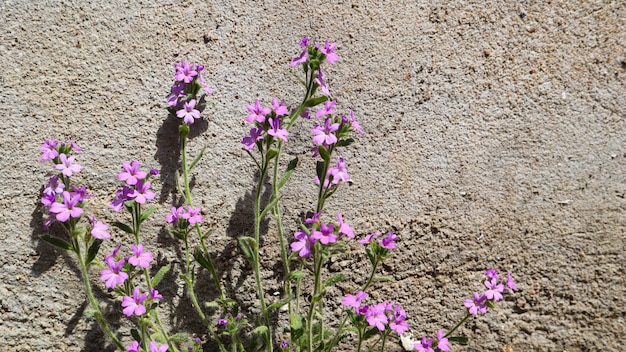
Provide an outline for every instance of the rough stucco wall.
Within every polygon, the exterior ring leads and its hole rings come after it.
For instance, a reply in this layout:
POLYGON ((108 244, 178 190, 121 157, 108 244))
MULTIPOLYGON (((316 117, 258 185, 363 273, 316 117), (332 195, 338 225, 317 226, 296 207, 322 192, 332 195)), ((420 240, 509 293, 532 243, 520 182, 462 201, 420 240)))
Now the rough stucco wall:
MULTIPOLYGON (((91 351, 101 349, 105 342, 94 321, 84 317, 83 294, 73 259, 38 240, 41 224, 37 197, 49 164, 39 164, 37 147, 49 136, 73 136, 85 150, 79 157, 86 183, 94 197, 88 209, 108 222, 120 219, 106 207, 117 185, 113 179, 122 161, 137 159, 147 166, 165 169, 161 206, 146 234, 162 261, 176 261, 176 244, 163 230, 160 220, 171 203, 172 174, 178 157, 174 124, 165 122, 164 98, 172 81, 172 63, 183 58, 206 65, 216 104, 205 111, 209 118, 191 144, 192 153, 207 144, 209 152, 197 170, 195 195, 216 231, 214 245, 230 289, 244 299, 255 294, 235 245, 235 236, 251 231, 248 220, 254 167, 238 143, 247 130, 243 120, 247 104, 259 98, 267 104, 273 96, 295 103, 300 94, 286 64, 298 52, 297 43, 303 34, 337 42, 341 61, 329 67, 331 89, 343 111, 353 109, 367 134, 343 153, 355 185, 341 189, 328 211, 342 211, 360 234, 394 229, 403 243, 385 269, 397 282, 379 288, 380 297, 395 299, 406 307, 414 335, 433 334, 440 327, 450 327, 461 315, 461 300, 480 288, 481 273, 487 266, 515 272, 521 291, 491 314, 468 323, 463 330, 475 343, 456 351, 572 351, 619 350, 626 325, 624 230, 626 151, 626 51, 626 7, 619 1, 565 2, 451 2, 437 5, 416 1, 291 2, 265 1, 5 1, 0 6, 0 94, 1 166, 7 181, 0 183, 2 208, 0 239, 0 345, 3 351, 91 351)), ((307 126, 294 131, 289 155, 301 155, 302 165, 285 194, 285 215, 288 226, 313 203, 312 162, 303 153, 308 147, 307 126)), ((172 327, 188 332, 194 324, 193 314, 170 309, 172 327)), ((170 296, 165 305, 186 304, 183 288, 173 285, 163 289, 170 296)), ((268 254, 277 247, 270 225, 264 245, 268 254)), ((358 262, 345 269, 364 271, 358 262)))

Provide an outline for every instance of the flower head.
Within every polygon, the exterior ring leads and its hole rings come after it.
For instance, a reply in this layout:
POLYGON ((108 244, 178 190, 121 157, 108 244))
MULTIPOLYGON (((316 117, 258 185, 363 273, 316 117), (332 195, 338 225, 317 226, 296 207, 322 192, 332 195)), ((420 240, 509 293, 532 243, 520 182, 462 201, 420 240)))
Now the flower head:
POLYGON ((275 137, 287 142, 287 137, 290 133, 286 130, 288 129, 280 128, 280 120, 278 117, 274 119, 270 118, 269 119, 269 123, 271 128, 267 131, 268 134, 275 137))
POLYGON ((193 225, 197 223, 201 223, 203 219, 203 216, 199 213, 201 212, 201 208, 197 207, 187 206, 187 212, 183 213, 181 217, 188 220, 190 225, 193 225))
POLYGON ((128 260, 129 263, 134 266, 139 266, 143 268, 147 268, 150 266, 150 262, 153 260, 153 256, 151 252, 144 252, 144 247, 141 243, 137 245, 132 245, 133 256, 129 257, 128 260))
POLYGON ((335 114, 334 107, 336 105, 336 101, 334 100, 332 101, 326 101, 323 108, 322 108, 316 112, 316 118, 320 118, 326 115, 331 115, 335 114))
POLYGON ((120 181, 125 182, 129 185, 136 185, 138 181, 145 179, 147 175, 147 173, 138 169, 141 167, 139 161, 136 160, 131 162, 123 162, 122 166, 124 170, 116 175, 120 181))
POLYGON ((327 62, 332 64, 333 63, 339 60, 339 56, 336 53, 332 52, 336 49, 336 44, 334 43, 329 43, 329 39, 325 41, 325 46, 319 50, 326 54, 326 58, 327 62))
POLYGON ((82 167, 78 164, 74 163, 75 156, 69 156, 68 158, 66 154, 60 154, 59 156, 60 164, 55 165, 55 169, 62 171, 62 174, 68 177, 72 176, 73 173, 77 173, 81 171, 82 167))
POLYGON ((107 239, 111 238, 111 236, 107 231, 109 226, 105 224, 100 221, 96 221, 94 216, 87 216, 87 217, 90 221, 92 225, 91 235, 95 238, 100 239, 107 239))
POLYGON ((271 114, 271 109, 262 107, 260 101, 257 99, 254 103, 254 105, 247 105, 247 108, 250 114, 246 116, 246 122, 251 123, 249 122, 255 121, 260 123, 264 122, 266 118, 265 115, 271 114))
POLYGON ((309 237, 305 231, 299 230, 293 235, 297 241, 291 243, 290 247, 293 252, 299 252, 299 257, 309 257, 311 254, 311 247, 315 240, 309 237))
POLYGON ((351 238, 355 238, 355 235, 352 228, 351 227, 348 223, 343 221, 342 214, 338 213, 339 228, 338 232, 351 238))
POLYGON ((491 300, 492 299, 496 301, 499 301, 503 299, 502 293, 506 290, 503 284, 497 282, 497 278, 496 280, 495 278, 490 281, 488 280, 484 282, 484 285, 489 289, 487 290, 486 290, 484 294, 486 298, 491 300))
POLYGON ((361 240, 357 241, 361 244, 366 245, 373 241, 374 238, 382 234, 380 233, 382 232, 378 231, 377 232, 367 235, 366 237, 361 240))
POLYGON ((510 272, 507 272, 507 279, 506 286, 510 288, 511 290, 515 291, 519 290, 518 289, 515 282, 512 277, 510 272))
POLYGON ((485 274, 489 280, 498 279, 498 271, 494 269, 489 269, 487 270, 486 270, 485 274))
POLYGON ((278 98, 273 98, 271 104, 277 117, 278 117, 289 114, 289 112, 285 104, 279 101, 278 98))
POLYGON ((195 99, 191 99, 183 104, 183 108, 177 111, 176 114, 178 118, 182 118, 184 123, 189 125, 193 124, 195 120, 200 118, 200 111, 194 108, 197 103, 195 99))
POLYGON ((319 145, 323 145, 327 146, 336 143, 338 139, 333 133, 339 129, 340 125, 339 123, 333 123, 331 118, 327 118, 325 121, 324 126, 319 125, 314 127, 310 132, 314 135, 313 140, 315 144, 319 145))
POLYGON ((178 105, 179 99, 180 98, 185 96, 184 89, 186 84, 182 83, 175 83, 171 88, 171 92, 169 96, 167 98, 167 102, 168 106, 174 107, 178 105))
POLYGON ((167 344, 163 344, 159 345, 155 342, 153 341, 151 341, 149 345, 150 352, 165 352, 167 351, 169 347, 167 344))
POLYGON ((355 295, 347 294, 343 299, 341 303, 341 305, 355 308, 357 312, 361 305, 361 301, 367 298, 368 296, 367 292, 360 291, 355 295))
POLYGON ((124 307, 123 312, 128 317, 132 316, 133 314, 138 316, 143 315, 146 311, 146 307, 142 303, 147 299, 147 294, 144 293, 142 294, 139 288, 136 287, 133 291, 133 294, 130 296, 124 296, 122 300, 122 307, 124 307))
POLYGON ((396 246, 395 241, 397 241, 398 237, 394 234, 392 232, 388 232, 387 236, 378 241, 381 247, 388 249, 394 249, 396 246))
POLYGON ((184 210, 182 206, 177 208, 172 206, 170 214, 166 215, 165 220, 169 223, 173 223, 177 222, 179 218, 182 218, 183 213, 184 215, 184 210))
POLYGON ((243 138, 241 142, 246 150, 251 150, 255 147, 257 142, 263 139, 263 134, 262 136, 263 129, 262 125, 257 128, 251 128, 250 131, 250 135, 243 138))
POLYGON ((140 352, 140 344, 138 341, 134 341, 128 346, 127 347, 127 352, 140 352))
POLYGON ((295 57, 290 61, 289 65, 292 67, 296 66, 299 64, 308 62, 309 59, 308 54, 308 48, 305 47, 301 54, 299 56, 295 57))
POLYGON ((41 157, 41 161, 50 160, 56 158, 59 154, 56 148, 59 142, 53 137, 52 136, 50 140, 45 140, 43 144, 39 147, 39 149, 42 153, 41 157))
POLYGON ((137 203, 141 204, 145 204, 149 200, 155 199, 155 193, 149 190, 151 183, 150 181, 138 181, 135 189, 129 196, 134 199, 137 203))
POLYGON ((438 339, 437 348, 438 350, 446 352, 450 350, 449 343, 448 339, 444 337, 444 331, 440 329, 437 334, 437 341, 438 339))
POLYGON ((431 348, 432 342, 434 342, 430 339, 425 338, 427 337, 422 337, 421 342, 419 343, 415 343, 414 346, 415 350, 421 352, 434 352, 433 348, 431 348))
POLYGON ((79 205, 80 197, 77 195, 71 195, 70 192, 64 191, 62 194, 63 202, 55 202, 51 205, 50 209, 50 213, 55 214, 56 219, 61 222, 65 222, 70 218, 76 218, 80 217, 84 210, 77 205, 79 205))
MULTIPOLYGON (((124 265, 125 260, 116 261, 114 257, 116 256, 116 250, 113 255, 105 257, 105 261, 108 265, 108 269, 101 270, 101 280, 105 281, 105 286, 108 288, 113 288, 124 283, 128 278, 128 274, 121 271, 124 265)), ((120 246, 116 249, 119 250, 120 246)))
POLYGON ((464 299, 464 306, 468 309, 469 313, 473 315, 484 314, 487 312, 488 308, 485 304, 486 296, 482 295, 475 291, 473 299, 464 299))
POLYGON ((192 82, 194 78, 198 73, 191 64, 187 63, 182 59, 180 64, 175 63, 174 66, 176 70, 176 73, 174 77, 176 81, 182 81, 186 83, 192 82))
POLYGON ((381 303, 376 305, 370 306, 365 314, 367 322, 370 326, 375 327, 380 331, 385 330, 385 326, 388 322, 388 318, 386 314, 386 303, 381 303))
POLYGON ((333 233, 334 225, 332 224, 327 224, 323 222, 320 225, 320 230, 315 230, 311 231, 311 238, 318 241, 323 244, 335 243, 337 240, 337 235, 333 233))
POLYGON ((323 94, 327 96, 330 96, 329 88, 327 84, 324 79, 326 77, 320 67, 318 70, 318 74, 317 78, 315 78, 314 82, 319 86, 323 94))

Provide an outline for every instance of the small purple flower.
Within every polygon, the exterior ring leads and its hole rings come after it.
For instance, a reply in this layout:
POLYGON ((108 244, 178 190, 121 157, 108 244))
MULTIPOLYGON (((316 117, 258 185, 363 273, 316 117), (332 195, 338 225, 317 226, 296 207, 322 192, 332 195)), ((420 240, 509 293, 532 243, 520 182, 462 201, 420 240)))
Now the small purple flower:
POLYGON ((326 55, 326 59, 328 63, 333 63, 339 60, 339 56, 333 52, 336 48, 336 44, 335 43, 331 43, 327 40, 326 39, 324 48, 321 48, 320 51, 321 51, 326 55))
POLYGON ((122 167, 125 170, 117 174, 118 180, 125 182, 129 185, 136 185, 138 181, 146 178, 147 174, 146 172, 139 170, 140 166, 140 162, 136 160, 131 162, 123 162, 122 167))
POLYGON ((388 308, 393 314, 388 318, 392 321, 389 324, 389 328, 394 331, 399 335, 401 335, 409 329, 409 324, 405 321, 406 317, 406 311, 402 309, 402 308, 399 304, 395 304, 388 308))
POLYGON ((72 190, 71 194, 73 198, 74 196, 78 197, 79 201, 80 202, 84 201, 84 200, 92 197, 93 196, 89 194, 88 195, 87 190, 85 185, 78 187, 74 185, 71 185, 72 190))
POLYGON ((111 236, 107 231, 109 226, 105 224, 100 221, 96 221, 94 216, 87 216, 87 217, 90 221, 92 225, 91 235, 95 238, 103 240, 103 239, 107 239, 111 238, 111 236))
POLYGON ((510 272, 507 272, 507 279, 506 286, 510 288, 511 290, 515 291, 519 290, 518 289, 515 282, 512 277, 510 272))
POLYGON ((150 262, 153 260, 153 256, 151 252, 144 252, 144 246, 141 244, 136 245, 138 246, 132 245, 133 256, 129 257, 128 260, 129 263, 134 266, 139 266, 143 268, 147 268, 150 266, 150 262))
POLYGON ((165 221, 169 223, 173 223, 177 222, 179 218, 181 218, 184 212, 184 211, 183 207, 172 207, 171 209, 171 213, 167 215, 166 214, 165 221))
POLYGON ((169 346, 166 344, 157 345, 157 343, 153 341, 151 341, 149 345, 150 351, 151 352, 165 352, 168 350, 169 346))
POLYGON ((364 132, 358 122, 356 121, 354 113, 351 109, 350 111, 351 123, 352 128, 358 132, 360 134, 364 134, 364 132))
POLYGON ((197 103, 195 99, 191 99, 191 100, 183 104, 183 108, 177 111, 176 114, 178 118, 182 118, 184 123, 189 125, 193 124, 195 120, 200 118, 200 110, 195 109, 196 103, 197 103))
POLYGON ((205 67, 201 65, 197 65, 196 69, 198 73, 198 81, 202 87, 208 95, 212 95, 213 93, 212 89, 209 87, 204 78, 201 72, 205 67))
POLYGON ((494 269, 489 269, 487 270, 486 270, 485 274, 489 280, 498 279, 498 271, 494 269))
POLYGON ((309 40, 307 36, 304 36, 301 40, 299 45, 302 47, 305 47, 309 45, 309 40))
POLYGON ((427 337, 422 337, 421 342, 419 343, 415 343, 414 345, 414 349, 419 352, 434 352, 434 351, 431 347, 433 341, 430 339, 425 338, 427 337))
POLYGON ((491 300, 492 299, 496 301, 499 301, 503 299, 502 293, 506 290, 505 289, 504 285, 500 283, 501 284, 498 283, 496 278, 495 278, 490 281, 485 281, 484 284, 488 289, 489 290, 486 290, 484 294, 486 298, 491 300))
POLYGON ((69 192, 65 191, 62 193, 63 203, 55 202, 50 206, 50 213, 55 214, 56 219, 61 222, 65 222, 70 218, 78 218, 84 211, 82 208, 78 207, 79 200, 79 196, 72 196, 69 192))
POLYGON ((271 109, 262 107, 260 101, 257 99, 254 104, 255 105, 247 105, 247 108, 250 113, 246 118, 245 120, 249 123, 253 121, 258 121, 256 122, 263 123, 266 119, 265 115, 266 115, 270 114, 271 110, 271 109))
POLYGON ((176 81, 184 81, 185 83, 189 83, 193 81, 193 78, 197 75, 197 71, 194 69, 193 65, 187 63, 182 59, 180 64, 174 64, 177 72, 174 77, 176 81))
POLYGON ((62 144, 65 146, 69 146, 70 150, 78 152, 80 152, 83 150, 70 138, 68 138, 66 142, 62 144))
POLYGON ((398 237, 394 234, 392 232, 388 232, 387 237, 384 238, 378 241, 381 247, 388 249, 394 249, 396 246, 395 241, 397 241, 398 237))
POLYGON ((337 137, 332 133, 339 129, 340 125, 339 123, 332 123, 332 118, 327 118, 325 121, 324 126, 319 125, 313 128, 310 132, 314 135, 313 140, 317 145, 329 145, 333 144, 337 142, 337 137))
POLYGON ((464 306, 469 309, 469 313, 473 315, 484 314, 487 312, 488 308, 484 303, 486 299, 486 296, 482 295, 475 291, 473 299, 464 299, 464 306))
POLYGON ((116 191, 116 196, 117 198, 111 201, 110 208, 118 212, 123 208, 125 202, 131 200, 133 200, 132 199, 131 195, 136 191, 126 186, 123 187, 123 188, 116 191))
POLYGON ((124 259, 117 261, 113 258, 115 255, 105 257, 105 261, 108 265, 108 269, 101 270, 101 280, 105 281, 105 287, 110 288, 114 288, 115 286, 123 284, 128 278, 128 274, 121 271, 124 265, 125 261, 124 259))
POLYGON ((153 288, 150 288, 149 296, 148 298, 153 301, 157 302, 163 299, 163 297, 159 292, 159 291, 153 288))
POLYGON ((217 324, 223 326, 229 325, 228 324, 228 320, 224 319, 218 319, 218 320, 217 324))
POLYGON ((319 221, 319 218, 321 214, 321 211, 318 212, 313 214, 314 215, 309 218, 306 218, 304 222, 306 224, 311 224, 315 223, 319 221))
POLYGON ((136 188, 129 196, 134 199, 137 203, 141 204, 145 204, 149 200, 155 199, 155 193, 149 190, 151 183, 150 181, 137 181, 136 188))
POLYGON ((355 238, 355 235, 352 228, 351 227, 348 223, 343 221, 342 214, 338 213, 339 228, 338 232, 351 238, 355 238))
POLYGON ((195 208, 191 206, 187 206, 187 212, 182 215, 182 219, 183 218, 188 220, 190 225, 193 225, 197 223, 201 223, 204 217, 200 214, 201 210, 199 207, 195 208))
POLYGON ((289 114, 289 112, 285 104, 279 101, 278 98, 273 98, 271 104, 277 117, 278 117, 289 114))
POLYGON ((281 348, 284 349, 288 348, 289 345, 288 345, 287 341, 284 341, 284 339, 281 343, 281 348))
POLYGON ((386 307, 386 303, 382 303, 369 307, 365 315, 367 321, 370 326, 375 327, 380 331, 386 330, 384 325, 388 323, 388 319, 385 313, 386 307))
POLYGON ((317 78, 315 78, 314 82, 319 86, 323 94, 327 96, 330 96, 329 88, 324 79, 326 77, 320 67, 318 70, 318 74, 317 78))
POLYGON ((326 101, 323 108, 322 108, 316 112, 316 118, 320 118, 326 115, 331 115, 335 114, 334 107, 336 105, 336 101, 334 100, 332 101, 326 101))
POLYGON ((333 176, 332 181, 333 184, 337 184, 341 181, 345 183, 349 182, 350 180, 350 176, 348 174, 347 169, 345 165, 345 159, 341 157, 340 157, 335 167, 334 167, 329 170, 329 174, 333 176))
POLYGON ((173 107, 177 106, 178 104, 178 99, 185 96, 184 89, 186 84, 182 83, 177 83, 172 86, 170 95, 167 98, 167 105, 173 107))
POLYGON ((358 241, 360 244, 367 245, 373 241, 375 237, 381 235, 381 232, 379 231, 376 232, 368 235, 366 237, 361 240, 358 241))
POLYGON ((287 137, 289 133, 286 129, 280 128, 280 120, 278 117, 274 119, 270 118, 269 119, 269 123, 271 128, 267 131, 268 134, 275 137, 287 142, 287 137))
POLYGON ((244 144, 244 148, 247 150, 251 150, 255 147, 257 142, 263 139, 263 134, 262 136, 263 129, 262 125, 261 127, 255 128, 251 128, 250 131, 250 135, 243 138, 241 143, 244 144))
POLYGON ((150 169, 149 174, 153 176, 157 176, 159 174, 159 170, 157 169, 150 169))
POLYGON ((50 140, 45 140, 43 144, 39 147, 39 149, 42 153, 41 157, 41 161, 50 160, 55 158, 59 155, 57 150, 56 149, 57 146, 59 142, 53 137, 52 136, 50 140))
POLYGON ((368 296, 367 292, 360 291, 355 295, 347 294, 343 299, 341 303, 341 305, 355 308, 357 312, 361 305, 361 301, 367 298, 368 296))
POLYGON ((124 307, 123 312, 128 317, 132 316, 133 314, 139 316, 143 315, 146 311, 146 307, 142 304, 146 299, 148 294, 141 293, 139 288, 136 287, 133 292, 132 296, 124 296, 122 302, 122 307, 124 307))
POLYGON ((74 164, 75 155, 68 158, 64 153, 59 155, 60 164, 55 165, 55 170, 61 170, 63 175, 70 177, 73 173, 77 173, 81 171, 82 167, 78 164, 74 164))
POLYGON ((446 352, 450 351, 449 342, 448 338, 444 338, 444 330, 440 329, 437 334, 437 338, 438 342, 436 348, 441 351, 446 352))
POLYGON ((127 352, 140 352, 140 343, 137 341, 133 341, 127 348, 127 352))
POLYGON ((325 245, 331 243, 335 243, 337 240, 337 235, 333 233, 334 225, 332 224, 327 224, 323 222, 320 225, 320 230, 315 230, 311 231, 311 239, 317 240, 321 243, 325 245))
POLYGON ((296 242, 291 243, 290 247, 293 252, 299 252, 299 257, 309 257, 311 254, 311 247, 314 242, 314 240, 309 237, 305 231, 299 229, 294 235, 296 242))
POLYGON ((295 57, 290 61, 289 65, 292 67, 294 67, 298 65, 299 64, 308 62, 309 59, 308 54, 308 48, 305 47, 301 54, 299 56, 295 57))

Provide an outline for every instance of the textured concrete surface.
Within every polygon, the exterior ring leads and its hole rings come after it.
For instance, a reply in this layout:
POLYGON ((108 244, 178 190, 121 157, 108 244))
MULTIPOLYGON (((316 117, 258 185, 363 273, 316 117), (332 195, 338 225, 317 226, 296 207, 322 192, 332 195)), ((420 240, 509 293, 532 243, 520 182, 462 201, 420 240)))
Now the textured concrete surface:
MULTIPOLYGON (((336 41, 341 61, 328 69, 330 87, 342 111, 353 109, 367 134, 342 153, 355 184, 340 190, 327 209, 342 212, 360 234, 396 230, 402 241, 394 258, 383 269, 397 280, 378 288, 379 297, 397 300, 407 309, 413 335, 434 334, 440 327, 449 328, 462 316, 462 300, 480 287, 481 272, 488 266, 514 272, 521 291, 490 314, 469 322, 462 331, 475 341, 454 351, 621 351, 626 330, 625 236, 626 150, 626 7, 622 1, 468 1, 448 2, 404 1, 101 1, 3 1, 0 5, 0 126, 1 164, 6 180, 0 184, 0 264, 0 346, 3 351, 99 351, 106 342, 94 321, 87 316, 75 260, 40 241, 39 192, 49 165, 38 163, 38 146, 48 136, 72 136, 85 149, 78 159, 84 168, 82 175, 94 196, 88 210, 108 221, 119 220, 106 206, 117 186, 114 177, 123 161, 138 159, 146 166, 165 170, 159 201, 162 206, 146 231, 149 245, 162 261, 177 263, 177 244, 164 232, 161 220, 171 203, 172 177, 178 158, 175 125, 167 122, 164 100, 172 80, 174 62, 183 59, 207 65, 206 76, 216 93, 190 146, 192 153, 207 144, 208 153, 197 169, 195 194, 215 231, 214 246, 227 287, 242 301, 254 296, 253 283, 236 248, 235 237, 251 231, 249 219, 254 168, 238 142, 245 133, 246 105, 258 98, 267 104, 273 96, 295 103, 301 94, 287 64, 303 35, 336 41)), ((301 155, 302 164, 285 193, 285 220, 292 232, 299 214, 311 210, 314 199, 312 161, 305 153, 310 145, 306 122, 294 131, 286 154, 301 155)), ((171 284, 162 290, 168 295, 164 309, 174 330, 193 332, 196 322, 181 285, 171 284)), ((268 255, 277 250, 271 223, 262 249, 268 255)), ((356 275, 366 270, 359 261, 344 263, 356 275)), ((120 333, 127 342, 128 327, 120 317, 120 333)), ((107 310, 117 310, 117 302, 109 302, 107 310)), ((125 239, 117 232, 115 242, 125 239)))

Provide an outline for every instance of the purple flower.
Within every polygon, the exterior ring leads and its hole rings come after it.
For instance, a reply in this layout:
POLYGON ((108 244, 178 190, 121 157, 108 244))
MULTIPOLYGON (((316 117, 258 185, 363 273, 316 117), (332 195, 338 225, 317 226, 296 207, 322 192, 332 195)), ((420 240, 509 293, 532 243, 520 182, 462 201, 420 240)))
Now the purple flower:
POLYGON ((271 128, 267 131, 268 134, 275 137, 287 142, 287 137, 290 133, 285 129, 280 128, 280 120, 278 117, 274 119, 270 118, 269 119, 269 123, 271 128))
POLYGON ((306 218, 304 222, 306 224, 310 224, 315 223, 319 221, 319 218, 321 214, 321 211, 318 212, 313 214, 313 216, 309 218, 306 218))
POLYGON ((307 119, 310 119, 310 109, 311 108, 307 107, 303 109, 300 115, 300 117, 307 119))
POLYGON ((515 282, 512 277, 510 272, 507 272, 507 280, 506 284, 511 290, 515 291, 519 290, 518 289, 515 282))
POLYGON ((409 329, 409 324, 405 321, 406 317, 406 311, 402 309, 399 304, 395 304, 388 308, 393 313, 391 317, 388 318, 392 321, 389 324, 389 328, 394 331, 399 335, 401 335, 409 329))
POLYGON ((84 200, 92 197, 91 195, 87 193, 87 190, 85 185, 78 187, 74 185, 71 185, 72 191, 73 192, 70 192, 73 197, 77 196, 79 200, 80 203, 84 200))
POLYGON ((339 129, 340 125, 339 123, 332 123, 332 118, 327 118, 323 127, 319 125, 313 128, 310 132, 314 135, 313 140, 317 145, 329 145, 333 144, 337 142, 337 137, 332 133, 339 129))
POLYGON ((173 107, 178 105, 178 99, 185 96, 184 89, 186 84, 182 83, 177 83, 172 86, 170 95, 167 98, 167 105, 173 107))
POLYGON ((484 303, 486 299, 486 296, 482 295, 475 291, 473 299, 464 299, 464 306, 469 309, 469 313, 473 315, 484 314, 487 312, 488 308, 484 303))
POLYGON ((195 208, 191 206, 187 206, 187 212, 182 215, 181 217, 188 220, 191 226, 197 223, 201 223, 203 219, 203 216, 199 213, 201 212, 201 208, 195 208))
MULTIPOLYGON (((121 271, 124 265, 125 261, 124 259, 117 261, 113 258, 115 255, 105 257, 105 261, 108 265, 108 269, 101 270, 101 280, 105 281, 105 286, 108 288, 114 288, 115 286, 123 284, 128 277, 127 273, 121 271)), ((121 248, 119 247, 114 253, 121 248)))
POLYGON ((309 257, 311 254, 311 247, 314 242, 307 234, 304 230, 298 230, 294 235, 296 242, 291 243, 290 247, 293 252, 299 252, 299 257, 309 257))
POLYGON ((137 203, 142 204, 146 204, 147 200, 151 200, 155 198, 155 193, 148 190, 150 189, 151 183, 150 181, 137 181, 136 188, 129 196, 134 199, 137 203))
POLYGON ((338 213, 339 228, 338 233, 341 234, 345 235, 351 238, 355 237, 353 230, 349 224, 343 221, 342 214, 338 213))
POLYGON ((87 217, 90 221, 92 225, 91 235, 96 238, 102 240, 111 238, 111 235, 106 231, 108 230, 108 226, 100 221, 96 221, 94 216, 87 216, 87 217))
POLYGON ((123 208, 125 202, 133 199, 132 198, 131 195, 136 191, 126 186, 123 187, 123 188, 116 191, 116 196, 117 198, 111 201, 110 208, 118 212, 123 208))
POLYGON ((151 252, 143 252, 144 246, 141 244, 136 245, 138 246, 132 245, 133 256, 129 257, 128 260, 129 263, 134 266, 139 266, 143 268, 147 268, 150 266, 150 262, 153 260, 153 256, 151 252))
POLYGON ((68 158, 64 153, 59 155, 60 164, 55 165, 55 170, 62 170, 62 174, 68 177, 72 176, 73 173, 77 173, 81 171, 82 167, 78 164, 74 164, 75 155, 68 158))
POLYGON ((301 54, 299 56, 295 57, 290 61, 289 65, 292 67, 293 67, 299 64, 308 62, 309 58, 308 57, 308 48, 305 47, 301 54))
POLYGON ((299 45, 302 47, 305 47, 309 45, 309 41, 307 36, 304 36, 301 40, 299 45))
POLYGON ((247 108, 250 113, 246 118, 245 120, 249 123, 253 121, 258 121, 256 122, 262 123, 266 120, 265 115, 270 114, 271 110, 268 108, 263 108, 259 100, 256 100, 254 104, 255 105, 247 105, 247 108))
POLYGON ((446 352, 450 350, 449 343, 448 339, 444 337, 444 331, 440 329, 437 334, 437 337, 438 341, 437 346, 436 346, 438 350, 446 352))
POLYGON ((494 269, 489 269, 487 270, 486 270, 485 274, 489 280, 498 279, 498 271, 494 269))
POLYGON ((320 51, 321 51, 326 55, 326 59, 328 63, 333 63, 339 60, 339 56, 333 52, 336 48, 336 44, 335 43, 331 43, 327 40, 326 39, 324 48, 321 48, 320 51))
POLYGON ((65 191, 62 193, 63 203, 55 202, 50 206, 50 213, 55 214, 56 219, 61 222, 65 222, 70 218, 78 218, 84 211, 83 209, 77 206, 79 202, 79 196, 72 196, 69 192, 65 191))
POLYGON ((323 94, 327 96, 330 96, 329 88, 324 79, 326 77, 320 67, 318 70, 318 74, 317 78, 315 78, 314 82, 319 86, 323 94))
POLYGON ((503 284, 498 284, 497 279, 495 278, 490 281, 485 281, 484 284, 488 289, 489 290, 486 290, 484 294, 486 298, 491 300, 492 299, 496 301, 499 301, 503 299, 502 293, 506 290, 503 284))
POLYGON ((173 223, 177 222, 179 218, 181 218, 184 212, 183 207, 175 208, 177 207, 172 207, 171 209, 171 213, 167 215, 166 214, 165 221, 169 223, 173 223))
POLYGON ((169 347, 167 344, 163 344, 159 346, 158 346, 156 342, 152 341, 149 343, 150 352, 165 352, 167 351, 169 347))
POLYGON ((218 319, 218 320, 217 324, 220 325, 224 326, 228 325, 228 320, 224 319, 218 319))
POLYGON ((273 98, 271 104, 274 110, 277 117, 278 117, 289 114, 289 112, 285 104, 281 102, 276 98, 273 98))
POLYGON ((355 295, 347 294, 343 299, 341 303, 341 305, 354 308, 358 311, 360 307, 361 303, 362 300, 366 299, 368 296, 367 292, 360 291, 355 295))
POLYGON ((380 331, 386 330, 384 325, 388 323, 388 319, 385 313, 386 307, 386 303, 382 303, 369 307, 365 315, 367 321, 370 326, 375 327, 380 331))
POLYGON ((137 341, 133 341, 127 348, 127 352, 140 352, 140 343, 137 341))
POLYGON ((193 77, 197 76, 197 71, 195 71, 193 65, 187 63, 182 59, 180 64, 174 64, 177 72, 174 77, 176 81, 184 81, 185 83, 189 83, 193 81, 193 77))
POLYGON ((159 291, 153 288, 150 288, 149 299, 153 301, 159 301, 163 299, 163 297, 159 292, 159 291))
POLYGON ((122 302, 122 307, 124 307, 123 312, 128 317, 132 316, 133 314, 138 316, 143 315, 146 311, 146 307, 142 303, 147 299, 147 294, 142 294, 139 288, 136 287, 133 292, 132 296, 124 296, 122 302))
POLYGON ((425 338, 427 337, 422 337, 421 342, 419 343, 415 343, 413 348, 417 351, 422 352, 434 352, 434 351, 431 347, 433 341, 430 339, 425 338))
POLYGON ((45 140, 43 144, 39 147, 39 149, 42 153, 41 157, 41 161, 50 160, 55 158, 59 155, 57 150, 56 149, 57 146, 59 142, 53 138, 52 136, 50 140, 45 140))
POLYGON ((118 180, 125 182, 129 185, 136 185, 138 181, 146 178, 147 173, 139 170, 140 166, 139 161, 135 161, 129 162, 123 162, 122 167, 125 170, 117 174, 118 180))
POLYGON ((157 176, 159 174, 159 170, 157 169, 150 169, 149 174, 153 176, 157 176))
POLYGON ((326 101, 323 108, 322 108, 316 112, 316 118, 320 118, 326 115, 331 115, 336 113, 333 109, 336 104, 335 100, 331 101, 326 101))
POLYGON ((68 138, 66 142, 61 145, 65 146, 69 146, 70 150, 77 151, 75 152, 80 152, 83 150, 70 138, 68 138))
POLYGON ((244 148, 247 150, 252 150, 256 146, 256 142, 257 142, 263 139, 262 133, 263 131, 263 127, 261 126, 259 127, 250 129, 250 135, 243 138, 241 143, 244 144, 244 148))
POLYGON ((374 238, 382 234, 380 233, 382 232, 378 231, 377 232, 367 235, 366 237, 361 240, 357 241, 361 244, 366 245, 372 242, 374 238))
POLYGON ((198 73, 198 80, 200 84, 205 91, 208 95, 212 95, 213 93, 212 89, 209 87, 204 78, 201 72, 205 67, 201 65, 197 65, 196 69, 198 73))
POLYGON ((189 125, 193 124, 195 120, 200 118, 200 111, 195 108, 197 101, 194 99, 191 100, 183 104, 183 108, 176 112, 177 117, 183 119, 184 123, 189 125))
POLYGON ((364 133, 361 127, 358 123, 355 118, 354 112, 351 110, 350 109, 351 124, 352 128, 358 132, 360 134, 364 134, 364 133))
POLYGON ((335 243, 337 240, 337 235, 333 233, 334 225, 332 224, 327 224, 323 222, 320 225, 320 230, 315 230, 311 231, 311 238, 318 241, 323 244, 335 243))
POLYGON ((394 249, 396 246, 395 242, 398 238, 396 235, 391 232, 388 232, 387 237, 384 238, 378 241, 381 247, 388 249, 394 249))
POLYGON ((347 168, 345 166, 345 159, 340 157, 335 167, 334 167, 329 170, 329 174, 333 176, 332 181, 333 184, 338 184, 340 180, 346 183, 350 180, 350 177, 347 172, 347 168))

